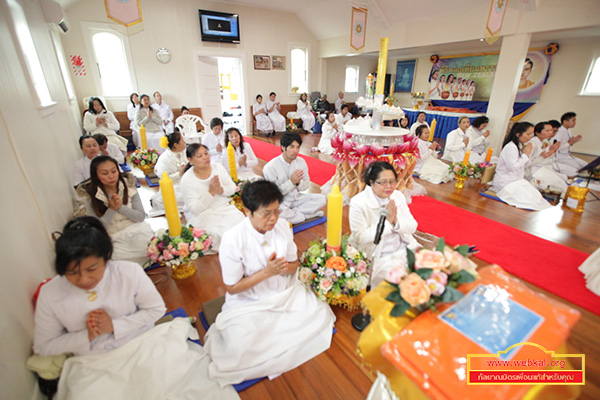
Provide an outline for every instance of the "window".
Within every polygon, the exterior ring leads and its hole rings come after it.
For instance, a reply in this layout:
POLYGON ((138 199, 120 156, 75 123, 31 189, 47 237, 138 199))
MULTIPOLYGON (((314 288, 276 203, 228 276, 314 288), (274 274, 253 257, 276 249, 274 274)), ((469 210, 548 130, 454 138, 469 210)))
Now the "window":
POLYGON ((359 72, 359 66, 352 66, 350 65, 346 67, 345 84, 345 92, 358 92, 359 72))
POLYGON ((593 59, 588 72, 587 77, 580 94, 583 95, 600 95, 600 54, 596 54, 593 59))
POLYGON ((75 99, 75 94, 65 59, 62 45, 57 33, 51 30, 51 34, 54 45, 55 50, 63 79, 65 86, 69 99, 75 99))
POLYGON ((107 31, 92 29, 92 44, 96 61, 98 75, 101 85, 102 94, 105 96, 129 96, 133 89, 125 48, 124 42, 121 35, 107 31))
POLYGON ((297 92, 300 93, 308 92, 308 48, 304 47, 294 47, 291 51, 290 59, 291 81, 291 86, 298 88, 297 92))
POLYGON ((21 48, 22 54, 24 59, 25 69, 29 72, 30 82, 37 96, 39 107, 46 107, 55 104, 52 99, 49 90, 33 40, 31 34, 24 12, 20 4, 14 0, 9 0, 8 3, 14 24, 14 30, 21 48))

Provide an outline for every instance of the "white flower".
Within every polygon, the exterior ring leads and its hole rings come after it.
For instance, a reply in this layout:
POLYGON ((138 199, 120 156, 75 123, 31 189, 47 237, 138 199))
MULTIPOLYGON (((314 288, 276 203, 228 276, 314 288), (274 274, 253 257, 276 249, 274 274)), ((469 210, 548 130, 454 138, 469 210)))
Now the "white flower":
POLYGON ((350 267, 349 269, 352 274, 355 272, 355 268, 354 267, 350 267))
POLYGON ((336 271, 335 270, 336 274, 338 277, 341 276, 342 272, 341 274, 341 271, 337 270, 336 271))
POLYGON ((316 264, 322 264, 323 260, 321 259, 323 258, 317 257, 315 261, 316 261, 316 264))
POLYGON ((359 255, 359 251, 355 248, 349 245, 346 248, 346 255, 350 258, 354 259, 355 257, 359 255))
POLYGON ((198 253, 194 252, 193 252, 190 257, 191 260, 195 260, 199 257, 198 253))
POLYGON ((156 231, 156 237, 161 237, 165 235, 166 233, 166 229, 162 228, 156 231))
POLYGON ((298 275, 299 280, 303 283, 306 284, 310 282, 310 277, 311 279, 312 274, 311 270, 308 268, 301 268, 298 275))
POLYGON ((362 275, 356 278, 357 282, 356 289, 360 291, 366 288, 368 284, 368 279, 366 276, 362 275))
POLYGON ((345 277, 348 278, 350 278, 352 276, 352 272, 348 271, 345 273, 345 277))

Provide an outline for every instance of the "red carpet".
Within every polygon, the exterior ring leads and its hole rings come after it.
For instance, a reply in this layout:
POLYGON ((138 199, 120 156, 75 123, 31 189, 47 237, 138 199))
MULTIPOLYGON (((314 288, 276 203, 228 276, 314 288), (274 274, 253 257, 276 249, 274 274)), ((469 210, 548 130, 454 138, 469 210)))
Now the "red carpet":
MULTIPOLYGON (((304 155, 300 155, 306 162, 308 167, 310 180, 315 183, 322 186, 328 181, 329 181, 336 171, 336 166, 332 164, 304 155)), ((278 146, 259 140, 247 137, 244 137, 244 141, 249 143, 257 157, 267 162, 281 154, 281 150, 278 146)))
POLYGON ((546 240, 459 208, 425 196, 414 197, 410 208, 413 215, 418 222, 418 229, 444 238, 451 245, 463 244, 476 245, 480 252, 475 256, 485 262, 498 264, 509 273, 594 313, 600 316, 600 298, 586 288, 583 274, 578 270, 578 266, 588 257, 586 253, 546 240))

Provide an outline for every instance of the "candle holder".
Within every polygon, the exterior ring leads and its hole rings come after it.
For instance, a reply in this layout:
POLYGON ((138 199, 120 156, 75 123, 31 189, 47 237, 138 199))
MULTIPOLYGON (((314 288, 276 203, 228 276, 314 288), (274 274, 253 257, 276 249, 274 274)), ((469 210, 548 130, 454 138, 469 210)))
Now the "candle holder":
POLYGON ((130 163, 135 167, 139 168, 146 176, 153 171, 155 166, 158 159, 158 152, 154 149, 138 149, 133 152, 129 158, 130 163))
POLYGON ((469 177, 458 175, 455 176, 455 177, 457 181, 455 184, 455 188, 461 189, 464 187, 464 183, 468 178, 469 177))

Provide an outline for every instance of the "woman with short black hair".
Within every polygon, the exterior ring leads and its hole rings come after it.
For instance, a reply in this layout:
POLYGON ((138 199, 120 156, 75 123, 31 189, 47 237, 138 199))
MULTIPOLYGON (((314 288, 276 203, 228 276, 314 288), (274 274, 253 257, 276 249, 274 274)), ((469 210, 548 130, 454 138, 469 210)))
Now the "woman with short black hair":
POLYGON ((117 132, 120 128, 120 125, 112 112, 108 111, 100 98, 96 97, 91 97, 89 101, 88 108, 84 115, 83 128, 88 134, 93 135, 97 133, 102 133, 107 136, 110 142, 116 144, 124 154, 127 152, 127 139, 117 134, 117 132))
POLYGON ((266 133, 268 137, 269 135, 274 134, 273 126, 271 121, 268 116, 268 110, 266 104, 262 104, 263 98, 259 93, 256 97, 256 103, 252 107, 252 112, 256 121, 256 128, 259 132, 266 133))
POLYGON ((141 105, 136 116, 136 124, 139 130, 143 124, 146 134, 146 139, 148 148, 156 149, 158 153, 162 153, 162 149, 160 146, 160 138, 165 135, 163 128, 163 121, 158 110, 154 109, 151 105, 150 99, 148 95, 144 94, 140 97, 141 105))
POLYGON ((231 175, 230 166, 229 168, 228 144, 231 143, 235 152, 235 160, 237 171, 238 180, 254 180, 261 177, 253 172, 253 168, 258 164, 258 160, 252 149, 251 145, 245 142, 238 128, 232 127, 225 132, 225 145, 222 154, 222 163, 223 165, 231 175))

